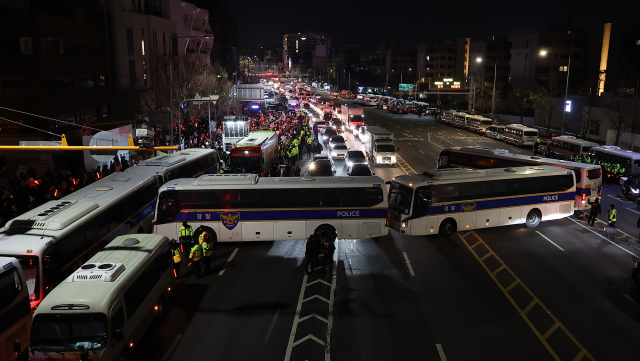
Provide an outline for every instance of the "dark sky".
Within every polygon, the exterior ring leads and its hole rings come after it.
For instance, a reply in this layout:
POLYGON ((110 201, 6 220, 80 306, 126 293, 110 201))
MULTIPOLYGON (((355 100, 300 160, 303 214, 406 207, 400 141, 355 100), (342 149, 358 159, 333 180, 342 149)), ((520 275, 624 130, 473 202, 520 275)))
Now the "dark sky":
POLYGON ((532 30, 539 30, 554 24, 573 21, 574 25, 585 26, 595 22, 640 22, 640 0, 585 0, 581 1, 545 0, 534 1, 528 0, 499 1, 463 0, 411 0, 407 1, 385 0, 308 1, 304 0, 274 2, 253 0, 225 0, 239 22, 241 47, 267 46, 273 44, 282 46, 283 34, 310 31, 326 31, 335 47, 353 43, 386 44, 407 42, 412 43, 436 40, 452 40, 457 37, 486 38, 492 36, 507 36, 532 30))

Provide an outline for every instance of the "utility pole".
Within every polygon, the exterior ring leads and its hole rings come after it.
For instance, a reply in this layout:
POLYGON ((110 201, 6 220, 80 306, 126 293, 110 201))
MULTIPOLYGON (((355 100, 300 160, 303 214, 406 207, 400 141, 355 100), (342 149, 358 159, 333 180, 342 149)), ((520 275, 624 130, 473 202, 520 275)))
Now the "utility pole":
POLYGON ((569 53, 569 58, 568 62, 567 73, 566 85, 565 98, 563 109, 563 115, 561 127, 561 135, 563 135, 565 127, 565 121, 566 109, 568 93, 569 79, 570 68, 571 60, 571 56, 569 53))
POLYGON ((492 118, 495 122, 495 94, 496 88, 497 68, 497 59, 496 62, 494 66, 494 78, 493 87, 492 106, 492 118))

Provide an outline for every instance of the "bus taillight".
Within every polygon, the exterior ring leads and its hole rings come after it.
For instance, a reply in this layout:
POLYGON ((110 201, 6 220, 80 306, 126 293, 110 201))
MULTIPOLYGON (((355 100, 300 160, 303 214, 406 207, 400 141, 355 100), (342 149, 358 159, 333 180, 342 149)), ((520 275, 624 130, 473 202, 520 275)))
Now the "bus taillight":
POLYGON ((582 195, 582 203, 585 203, 586 194, 584 192, 582 195))
POLYGON ((387 214, 386 219, 386 227, 389 227, 389 214, 387 214))

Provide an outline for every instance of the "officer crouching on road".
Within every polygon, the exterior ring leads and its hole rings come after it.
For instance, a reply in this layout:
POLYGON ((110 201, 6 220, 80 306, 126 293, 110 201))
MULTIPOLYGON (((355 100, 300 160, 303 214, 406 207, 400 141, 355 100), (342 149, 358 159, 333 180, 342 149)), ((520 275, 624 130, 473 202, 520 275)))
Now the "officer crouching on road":
POLYGON ((201 270, 202 252, 202 248, 200 244, 192 242, 191 244, 193 245, 190 251, 189 257, 192 262, 193 263, 197 278, 201 278, 201 270))

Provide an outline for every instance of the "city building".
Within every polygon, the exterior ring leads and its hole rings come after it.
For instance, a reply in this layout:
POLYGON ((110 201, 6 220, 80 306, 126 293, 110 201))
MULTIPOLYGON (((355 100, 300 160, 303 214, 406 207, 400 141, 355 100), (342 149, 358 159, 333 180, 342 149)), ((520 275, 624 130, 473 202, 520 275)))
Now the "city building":
MULTIPOLYGON (((77 125, 92 125, 106 121, 113 103, 108 87, 114 79, 109 67, 108 38, 104 7, 100 2, 87 0, 57 1, 34 0, 30 1, 0 2, 0 104, 6 107, 44 117, 53 118, 77 125)), ((17 145, 20 140, 61 140, 47 132, 65 135, 72 145, 85 134, 85 129, 25 114, 0 109, 0 117, 19 123, 27 124, 42 131, 29 128, 4 120, 0 124, 0 137, 4 145, 17 145)))
POLYGON ((239 65, 239 30, 238 21, 234 14, 228 7, 224 0, 191 0, 197 7, 208 10, 209 14, 209 22, 214 38, 211 51, 211 61, 219 63, 227 72, 229 77, 233 78, 233 74, 238 71, 239 65))
POLYGON ((491 40, 472 40, 470 44, 469 59, 469 75, 474 79, 478 76, 483 77, 485 82, 493 83, 495 74, 495 80, 501 84, 505 84, 509 82, 510 65, 511 55, 511 42, 506 39, 493 39, 491 40))
POLYGON ((390 49, 387 51, 386 62, 386 72, 388 76, 390 84, 408 83, 409 84, 415 82, 418 71, 416 67, 416 61, 417 51, 414 47, 410 49, 390 49))
POLYGON ((209 62, 212 46, 214 42, 214 36, 209 23, 209 10, 198 8, 194 4, 178 0, 171 0, 170 3, 171 10, 170 19, 176 22, 177 32, 178 54, 197 54, 202 61, 209 62))
POLYGON ((569 69, 569 58, 571 58, 571 67, 568 90, 568 94, 578 94, 589 88, 586 74, 588 35, 584 32, 573 29, 564 29, 553 31, 537 32, 513 36, 510 40, 512 44, 511 50, 510 73, 511 82, 517 94, 526 94, 534 90, 536 85, 543 87, 552 96, 564 95, 567 83, 567 73, 569 69))
POLYGON ((417 46, 417 69, 420 82, 429 82, 429 78, 438 78, 449 77, 463 79, 467 78, 469 53, 469 46, 470 39, 465 38, 461 38, 454 41, 438 41, 417 46))
POLYGON ((312 32, 305 33, 289 34, 284 35, 283 46, 283 58, 286 70, 289 71, 294 65, 298 65, 301 72, 306 73, 308 70, 313 69, 314 59, 317 45, 322 45, 326 46, 327 52, 331 47, 331 42, 326 33, 312 32))

